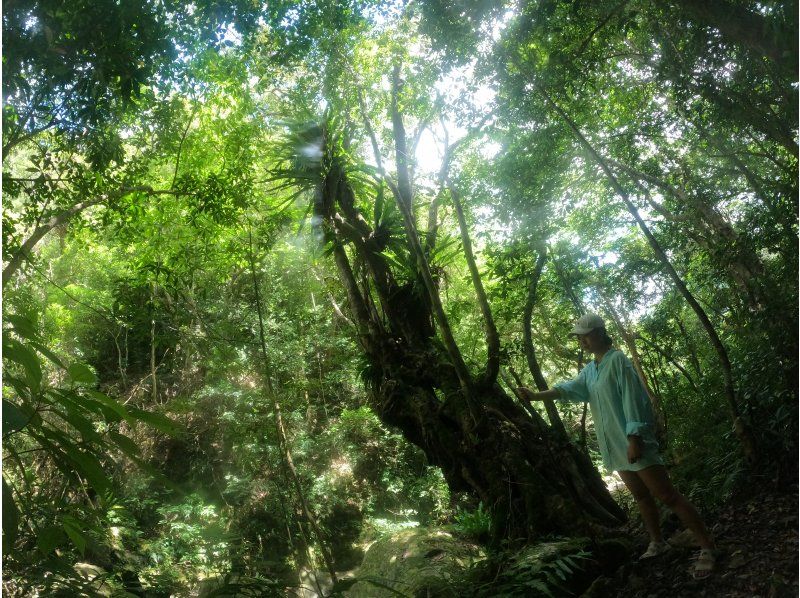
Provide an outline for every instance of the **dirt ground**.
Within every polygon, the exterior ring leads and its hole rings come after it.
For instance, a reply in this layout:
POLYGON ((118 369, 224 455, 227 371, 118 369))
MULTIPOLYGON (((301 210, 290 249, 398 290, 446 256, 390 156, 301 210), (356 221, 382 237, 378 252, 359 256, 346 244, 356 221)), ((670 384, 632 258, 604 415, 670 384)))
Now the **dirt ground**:
MULTIPOLYGON (((689 533, 679 529, 677 519, 667 521, 665 528, 673 532, 666 535, 673 547, 671 551, 655 559, 643 562, 631 562, 618 569, 613 578, 603 578, 597 581, 593 592, 609 597, 666 598, 718 596, 750 598, 757 597, 778 598, 798 596, 798 496, 796 486, 790 494, 767 494, 734 500, 716 512, 705 515, 705 520, 715 537, 719 551, 716 570, 705 580, 696 580, 692 578, 693 557, 698 551, 689 533)), ((639 523, 632 523, 630 532, 637 540, 637 555, 646 549, 647 539, 639 523)))

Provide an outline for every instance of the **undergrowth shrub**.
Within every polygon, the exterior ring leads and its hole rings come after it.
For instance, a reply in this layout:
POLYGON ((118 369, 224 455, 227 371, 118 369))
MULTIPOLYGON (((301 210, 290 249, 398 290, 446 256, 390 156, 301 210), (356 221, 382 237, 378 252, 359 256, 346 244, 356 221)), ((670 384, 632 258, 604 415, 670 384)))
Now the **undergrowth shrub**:
POLYGON ((573 540, 554 540, 526 548, 508 544, 490 554, 489 558, 474 565, 466 576, 456 586, 456 595, 468 598, 483 598, 525 596, 541 596, 556 598, 577 595, 589 584, 586 571, 594 561, 591 554, 573 540))
POLYGON ((491 520, 491 514, 484 506, 481 501, 475 510, 471 511, 457 507, 454 517, 454 528, 456 532, 475 541, 482 543, 488 541, 490 536, 491 520))

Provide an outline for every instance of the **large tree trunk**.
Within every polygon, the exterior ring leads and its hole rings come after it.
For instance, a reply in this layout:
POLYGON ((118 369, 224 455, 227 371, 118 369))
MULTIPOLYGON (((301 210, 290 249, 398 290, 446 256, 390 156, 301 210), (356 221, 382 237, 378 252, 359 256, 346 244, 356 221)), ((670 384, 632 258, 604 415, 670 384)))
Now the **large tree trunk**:
POLYGON ((462 244, 470 275, 484 321, 485 332, 487 347, 487 366, 482 378, 489 384, 495 382, 499 371, 500 357, 500 338, 491 311, 486 293, 484 289, 474 255, 465 217, 459 194, 452 184, 449 188, 456 213, 462 240, 462 244))
MULTIPOLYGON (((465 365, 452 363, 459 348, 438 341, 434 326, 444 315, 433 302, 428 284, 424 293, 412 292, 419 282, 401 282, 394 277, 370 229, 354 206, 354 196, 340 159, 332 150, 337 144, 323 142, 323 175, 315 198, 315 213, 332 243, 336 265, 349 300, 351 314, 369 364, 367 382, 372 398, 372 407, 385 423, 399 429, 407 439, 422 449, 431 463, 440 466, 452 490, 472 492, 490 508, 494 516, 493 537, 531 537, 546 533, 593 534, 598 524, 611 525, 621 522, 625 517, 597 476, 587 482, 578 465, 578 450, 559 440, 538 414, 528 412, 492 381, 460 371, 465 365), (382 283, 370 285, 371 291, 358 285, 352 271, 351 258, 369 265, 370 276, 380 273, 382 283), (373 312, 365 307, 374 300, 377 309, 373 312)), ((406 234, 416 226, 408 209, 409 190, 405 179, 397 201, 404 202, 406 234)), ((412 247, 418 265, 424 259, 420 246, 412 247)))
POLYGON ((624 517, 602 485, 587 483, 580 464, 582 455, 571 445, 560 442, 542 419, 533 412, 528 413, 497 385, 479 390, 483 415, 474 431, 462 425, 465 419, 459 412, 465 409, 456 377, 447 363, 430 351, 413 357, 404 351, 394 355, 387 354, 380 378, 376 375, 371 385, 381 420, 401 429, 405 437, 424 450, 430 462, 440 466, 452 490, 473 492, 494 511, 494 537, 529 537, 550 533, 591 533, 594 524, 614 525, 624 517), (450 398, 440 401, 436 395, 437 388, 450 398))

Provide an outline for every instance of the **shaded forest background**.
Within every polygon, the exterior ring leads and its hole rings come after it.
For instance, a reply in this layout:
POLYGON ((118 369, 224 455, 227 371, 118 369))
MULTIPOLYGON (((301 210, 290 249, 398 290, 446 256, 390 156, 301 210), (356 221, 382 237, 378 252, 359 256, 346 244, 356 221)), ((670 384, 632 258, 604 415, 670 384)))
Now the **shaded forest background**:
POLYGON ((584 310, 597 311, 648 384, 666 457, 682 490, 704 507, 719 505, 744 488, 786 488, 797 483, 797 181, 797 4, 793 2, 446 2, 434 1, 184 2, 47 1, 3 4, 3 585, 9 595, 89 592, 74 564, 102 567, 111 588, 143 596, 191 595, 205 580, 235 573, 265 595, 305 583, 310 571, 344 572, 357 566, 369 541, 412 526, 454 524, 461 533, 488 544, 585 533, 623 518, 590 465, 599 461, 590 418, 579 404, 526 409, 513 395, 515 386, 543 387, 576 374, 585 359, 565 334, 584 310))

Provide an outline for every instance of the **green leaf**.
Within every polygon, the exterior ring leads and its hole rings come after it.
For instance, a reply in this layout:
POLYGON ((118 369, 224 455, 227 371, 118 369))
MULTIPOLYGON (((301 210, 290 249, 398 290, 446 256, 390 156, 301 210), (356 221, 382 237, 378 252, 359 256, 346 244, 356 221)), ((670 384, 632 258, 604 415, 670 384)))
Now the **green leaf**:
POLYGON ((354 585, 359 582, 358 578, 353 577, 353 578, 338 580, 336 584, 333 586, 332 591, 333 594, 348 591, 354 585))
POLYGON ((32 433, 33 438, 48 452, 51 459, 56 468, 68 479, 75 480, 76 476, 74 469, 63 451, 59 446, 48 440, 48 436, 53 436, 46 430, 41 430, 41 433, 32 433))
POLYGON ((19 397, 31 397, 31 389, 27 383, 19 377, 10 375, 8 371, 4 371, 2 377, 3 383, 14 389, 19 397))
POLYGON ((394 254, 387 251, 379 253, 390 265, 392 265, 400 271, 400 273, 408 274, 412 272, 412 268, 408 264, 404 263, 397 258, 394 254))
POLYGON ((78 410, 74 404, 65 403, 62 403, 66 409, 66 413, 56 410, 56 413, 74 428, 80 432, 83 440, 98 444, 102 442, 102 437, 97 433, 91 420, 86 417, 78 410))
POLYGON ((3 339, 3 357, 21 365, 24 369, 26 374, 26 380, 33 391, 37 393, 41 386, 42 376, 42 372, 40 363, 36 354, 23 344, 13 339, 3 339))
POLYGON ((10 554, 17 535, 20 516, 20 513, 14 501, 10 487, 3 476, 2 481, 2 517, 3 549, 4 554, 10 554))
POLYGON ((177 424, 162 414, 146 411, 136 408, 130 408, 128 411, 132 417, 158 430, 170 435, 174 435, 178 429, 177 424))
POLYGON ((70 516, 64 516, 62 519, 64 531, 81 554, 83 554, 86 547, 87 541, 81 530, 85 526, 81 526, 81 522, 70 516))
POLYGON ((537 580, 530 580, 525 583, 525 585, 534 590, 541 593, 540 595, 547 596, 552 598, 554 596, 550 587, 545 583, 541 581, 537 580))
POLYGON ((103 492, 111 487, 111 483, 106 475, 98 458, 94 454, 83 451, 64 434, 59 431, 47 429, 42 430, 44 435, 58 443, 63 449, 66 457, 73 465, 77 472, 83 475, 91 486, 98 492, 103 492))
POLYGON ((409 598, 409 595, 403 593, 395 589, 383 582, 375 578, 363 577, 358 580, 388 591, 393 595, 400 596, 404 598, 409 598))
POLYGON ((67 369, 69 375, 73 382, 80 384, 95 384, 97 381, 97 377, 93 371, 86 365, 82 363, 72 363, 67 369))
POLYGON ((99 492, 109 489, 111 485, 110 481, 103 470, 102 465, 95 455, 77 450, 71 450, 65 447, 65 450, 69 457, 77 464, 80 471, 94 488, 99 492))
POLYGON ((69 389, 56 389, 48 393, 54 398, 56 403, 90 422, 94 421, 93 415, 84 415, 84 413, 94 414, 106 419, 108 421, 116 423, 123 419, 118 412, 109 408, 104 404, 89 397, 77 393, 69 389))
POLYGON ((140 450, 138 446, 134 441, 127 437, 114 431, 110 431, 109 435, 114 443, 125 454, 132 457, 138 457, 140 454, 140 450))
POLYGON ((67 538, 62 527, 56 526, 49 526, 45 528, 38 534, 36 539, 38 548, 41 553, 46 556, 52 552, 56 548, 64 542, 67 538))
POLYGON ((31 341, 31 346, 35 348, 39 352, 52 362, 62 368, 66 369, 66 367, 59 357, 51 350, 41 343, 35 341, 31 341))
POLYGON ((31 418, 24 413, 16 405, 4 399, 2 401, 2 432, 3 436, 16 432, 22 429, 27 425, 31 418))
POLYGON ((33 322, 27 317, 19 315, 10 315, 5 317, 5 320, 12 324, 14 331, 20 336, 29 340, 34 340, 38 339, 38 333, 33 322))
POLYGON ((136 465, 143 471, 149 474, 163 485, 165 486, 179 495, 184 495, 185 491, 183 488, 171 480, 160 471, 142 459, 134 456, 129 455, 136 465))
POLYGON ((103 393, 95 390, 86 390, 85 393, 118 415, 120 419, 131 420, 131 415, 127 409, 119 402, 103 393))

